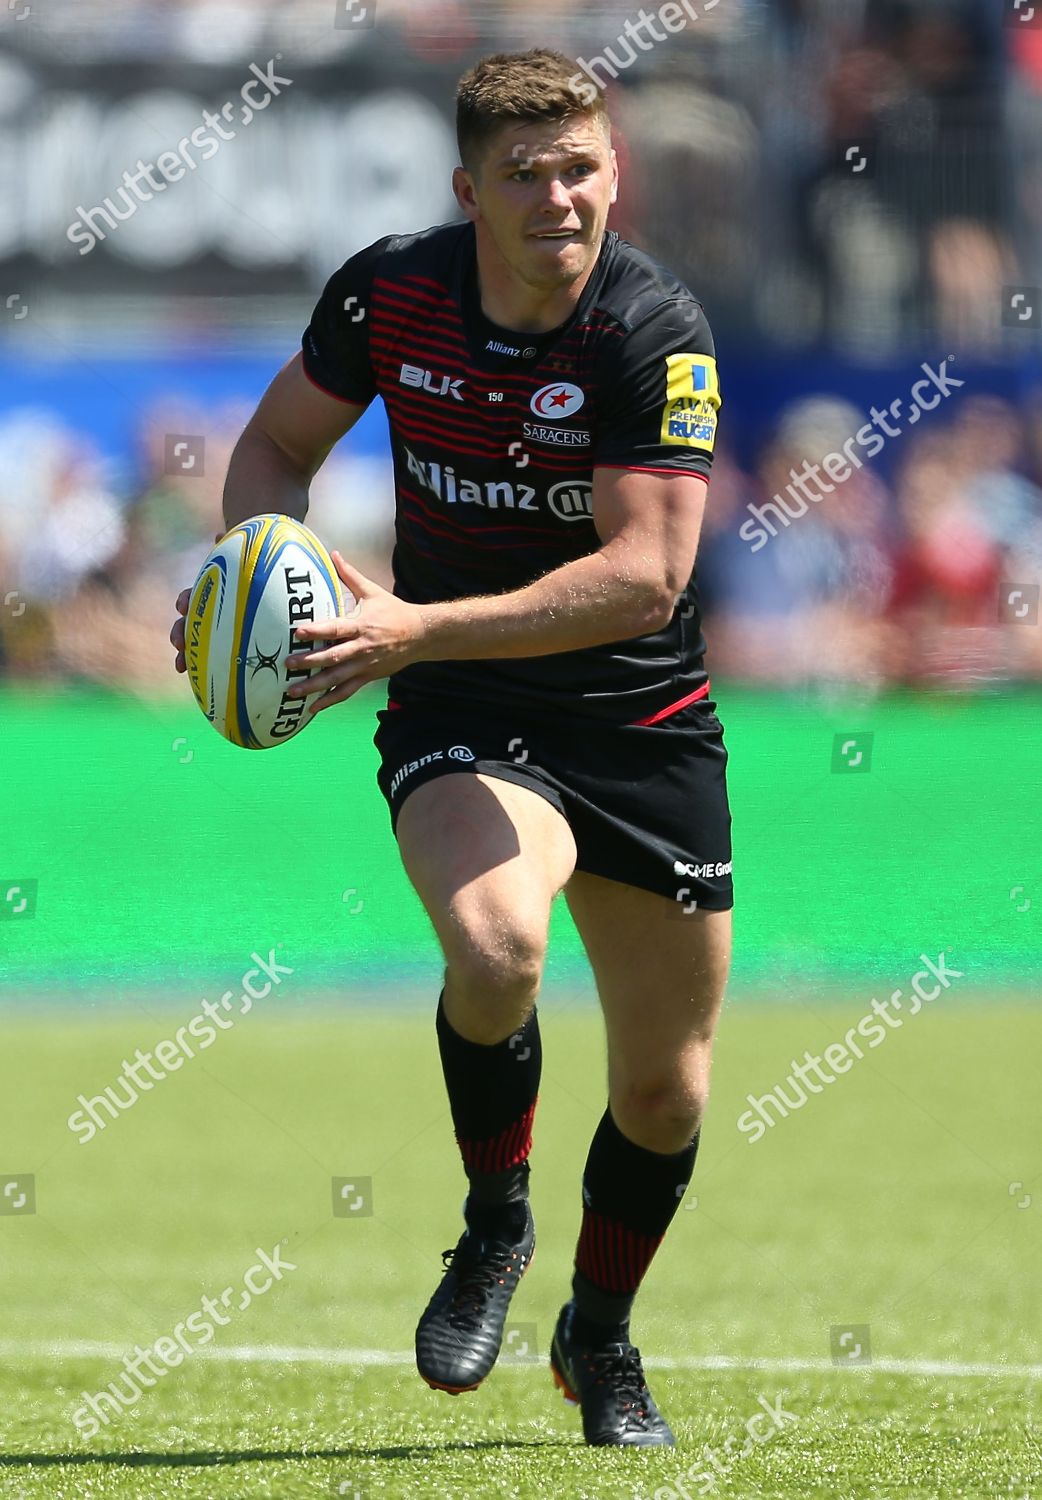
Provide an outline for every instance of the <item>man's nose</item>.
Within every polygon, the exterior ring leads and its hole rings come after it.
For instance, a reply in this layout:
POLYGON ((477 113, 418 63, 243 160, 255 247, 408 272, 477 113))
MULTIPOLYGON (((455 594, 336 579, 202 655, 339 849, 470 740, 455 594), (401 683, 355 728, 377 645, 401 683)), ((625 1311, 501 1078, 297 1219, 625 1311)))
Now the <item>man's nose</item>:
POLYGON ((548 209, 561 210, 571 209, 571 199, 567 188, 559 177, 553 177, 548 181, 547 188, 544 198, 544 207, 548 209))

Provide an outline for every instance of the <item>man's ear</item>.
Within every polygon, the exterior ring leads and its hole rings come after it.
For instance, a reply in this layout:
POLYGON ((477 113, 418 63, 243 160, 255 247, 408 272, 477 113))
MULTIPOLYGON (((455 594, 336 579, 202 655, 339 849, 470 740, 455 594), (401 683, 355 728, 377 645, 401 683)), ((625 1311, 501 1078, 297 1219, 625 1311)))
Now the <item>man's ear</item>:
POLYGON ((611 152, 612 186, 610 200, 612 204, 616 203, 618 197, 619 183, 619 176, 618 159, 616 150, 612 148, 611 152))
POLYGON ((452 188, 457 202, 465 217, 473 223, 480 218, 480 210, 477 203, 472 175, 461 165, 454 169, 452 177, 452 188))

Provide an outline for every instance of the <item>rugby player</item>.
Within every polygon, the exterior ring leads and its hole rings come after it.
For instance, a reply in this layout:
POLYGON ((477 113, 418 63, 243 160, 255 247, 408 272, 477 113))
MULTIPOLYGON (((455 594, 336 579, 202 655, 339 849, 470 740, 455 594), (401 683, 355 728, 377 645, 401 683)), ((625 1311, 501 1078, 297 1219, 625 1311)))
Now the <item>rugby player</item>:
MULTIPOLYGON (((392 593, 332 554, 357 610, 335 622, 297 629, 318 641, 287 659, 322 667, 299 688, 319 712, 388 677, 388 704, 377 713, 378 776, 405 869, 434 926, 446 962, 435 1022, 453 1123, 466 1177, 465 1227, 415 1333, 418 1371, 431 1387, 456 1394, 476 1389, 497 1359, 510 1300, 534 1253, 528 1162, 542 1061, 536 1008, 553 899, 562 889, 592 967, 607 1032, 608 1098, 586 1159, 571 1296, 560 1312, 549 1355, 555 1383, 580 1406, 585 1440, 594 1445, 672 1445, 628 1333, 632 1303, 691 1178, 708 1090, 711 1048, 730 963, 731 861, 724 738, 706 672, 694 568, 720 403, 712 339, 700 302, 670 271, 605 227, 619 179, 605 99, 561 53, 540 49, 484 58, 460 80, 457 108, 460 161, 452 183, 463 221, 380 240, 349 259, 328 281, 297 354, 275 378, 233 451, 223 500, 226 526, 265 510, 306 517, 309 483, 331 449, 379 395, 388 415, 397 489, 392 593)), ((170 633, 183 671, 183 620, 170 633)))

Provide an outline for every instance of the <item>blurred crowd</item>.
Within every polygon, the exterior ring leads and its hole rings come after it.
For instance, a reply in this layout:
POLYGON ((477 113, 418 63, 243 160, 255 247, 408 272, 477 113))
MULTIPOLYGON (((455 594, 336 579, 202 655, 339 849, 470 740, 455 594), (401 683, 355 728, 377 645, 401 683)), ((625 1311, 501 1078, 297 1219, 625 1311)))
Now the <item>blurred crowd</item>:
POLYGON ((800 512, 791 499, 765 542, 748 525, 750 504, 772 518, 764 503, 785 492, 792 471, 841 452, 864 415, 834 395, 802 399, 785 408, 751 469, 740 468, 725 447, 716 456, 698 567, 713 669, 722 676, 825 693, 855 686, 871 694, 890 684, 961 691, 987 690, 1009 682, 1042 679, 1039 582, 1042 577, 1042 404, 1021 409, 998 396, 970 396, 947 415, 900 437, 889 478, 868 463, 800 512))
MULTIPOLYGON (((886 683, 970 688, 1042 676, 1042 405, 974 394, 930 418, 754 552, 740 530, 750 511, 784 489, 790 468, 841 449, 865 418, 839 397, 843 368, 954 354, 987 364, 1037 362, 1042 289, 1042 8, 999 0, 689 0, 699 19, 628 63, 623 28, 642 11, 636 0, 220 0, 51 0, 15 11, 0 37, 0 76, 49 79, 60 112, 64 89, 111 88, 111 76, 193 89, 210 98, 207 68, 284 54, 302 63, 286 118, 307 90, 348 109, 369 84, 422 95, 450 117, 452 80, 482 52, 542 45, 561 47, 608 84, 624 173, 612 227, 674 268, 704 301, 721 348, 831 356, 835 388, 789 404, 768 432, 745 433, 741 454, 729 448, 725 422, 698 566, 714 672, 735 679, 816 689, 855 682, 871 692, 886 683)), ((197 412, 171 400, 142 411, 133 454, 114 464, 70 412, 24 407, 14 391, 0 414, 0 673, 25 681, 75 679, 126 685, 145 694, 180 691, 167 642, 174 596, 191 580, 219 525, 221 488, 229 454, 249 412, 237 405, 197 412), (167 434, 206 431, 204 474, 168 473, 167 434)), ((239 298, 263 327, 267 298, 298 297, 279 325, 307 315, 323 278, 299 299, 300 258, 258 283, 242 244, 233 262, 219 246, 203 274, 166 245, 151 248, 132 316, 220 326, 239 298)), ((388 585, 394 502, 388 462, 344 443, 314 483, 310 524, 372 576, 388 585)), ((71 319, 91 302, 78 265, 58 256, 35 273, 71 319)), ((87 266, 108 298, 119 296, 126 238, 94 254, 87 266)), ((410 147, 409 162, 374 157, 365 202, 378 202, 380 185, 425 162, 410 147)), ((9 86, 5 139, 46 138, 9 86)), ((358 249, 359 205, 344 218, 342 255, 358 249)), ((256 154, 221 157, 226 172, 249 174, 256 154)), ((13 339, 34 328, 30 319, 3 328, 13 339)), ((105 300, 105 325, 124 326, 105 300)))
POLYGON ((882 356, 927 337, 932 347, 1008 350, 1024 335, 1001 316, 1004 287, 1042 284, 1042 8, 1005 0, 688 0, 698 19, 628 61, 623 26, 643 10, 631 0, 312 0, 52 0, 7 32, 29 57, 63 56, 78 63, 146 59, 153 80, 210 64, 281 54, 315 70, 361 58, 374 78, 393 66, 403 87, 417 87, 451 113, 451 80, 477 56, 491 50, 551 44, 588 63, 609 89, 631 171, 615 223, 628 238, 652 248, 690 280, 731 333, 796 346, 826 342, 857 355, 882 356), (622 62, 620 69, 596 64, 608 56, 622 62))
MULTIPOLYGON (((800 399, 784 409, 753 464, 741 466, 724 440, 716 461, 697 569, 713 672, 719 678, 825 693, 853 687, 870 695, 891 684, 969 692, 1042 677, 1038 582, 1042 576, 1042 411, 977 394, 901 438, 891 475, 867 464, 758 547, 749 544, 749 509, 784 491, 791 470, 840 451, 865 417, 835 395, 800 399)), ((168 637, 176 594, 191 583, 220 523, 220 497, 228 457, 247 414, 238 406, 205 413, 159 405, 142 419, 134 475, 111 474, 90 447, 47 414, 24 411, 0 423, 0 579, 0 674, 28 684, 79 681, 117 687, 149 697, 186 690, 174 675, 168 637), (204 475, 170 474, 168 434, 204 429, 207 433, 204 475)), ((390 588, 394 493, 388 459, 353 455, 349 437, 327 462, 313 485, 309 525, 370 576, 390 588)))
MULTIPOLYGON (((133 460, 129 468, 105 463, 88 439, 60 422, 51 411, 23 408, 0 423, 0 677, 49 683, 64 680, 115 686, 149 697, 185 690, 173 673, 173 653, 168 640, 176 596, 192 583, 217 533, 223 531, 221 497, 230 454, 250 412, 237 402, 205 411, 182 402, 157 404, 142 413, 133 460), (205 446, 188 473, 172 460, 170 434, 205 434, 205 446)), ((393 482, 390 458, 353 454, 346 443, 329 458, 312 485, 308 522, 330 546, 340 545, 364 572, 390 587, 390 549, 393 542, 393 482)))

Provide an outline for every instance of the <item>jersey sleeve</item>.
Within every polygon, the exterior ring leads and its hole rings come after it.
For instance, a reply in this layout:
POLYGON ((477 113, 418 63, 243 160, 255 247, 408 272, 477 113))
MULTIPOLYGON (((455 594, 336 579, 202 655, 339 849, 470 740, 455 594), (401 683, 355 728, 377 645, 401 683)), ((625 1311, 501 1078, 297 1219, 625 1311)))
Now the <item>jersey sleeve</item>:
POLYGON ((709 479, 721 400, 712 335, 702 307, 695 299, 664 302, 640 324, 617 341, 604 377, 594 442, 593 466, 671 470, 693 473, 709 479))
POLYGON ((375 269, 382 254, 393 237, 388 235, 347 260, 328 280, 302 338, 303 364, 306 375, 324 391, 337 398, 367 407, 377 394, 370 356, 369 332, 371 300, 375 269))

